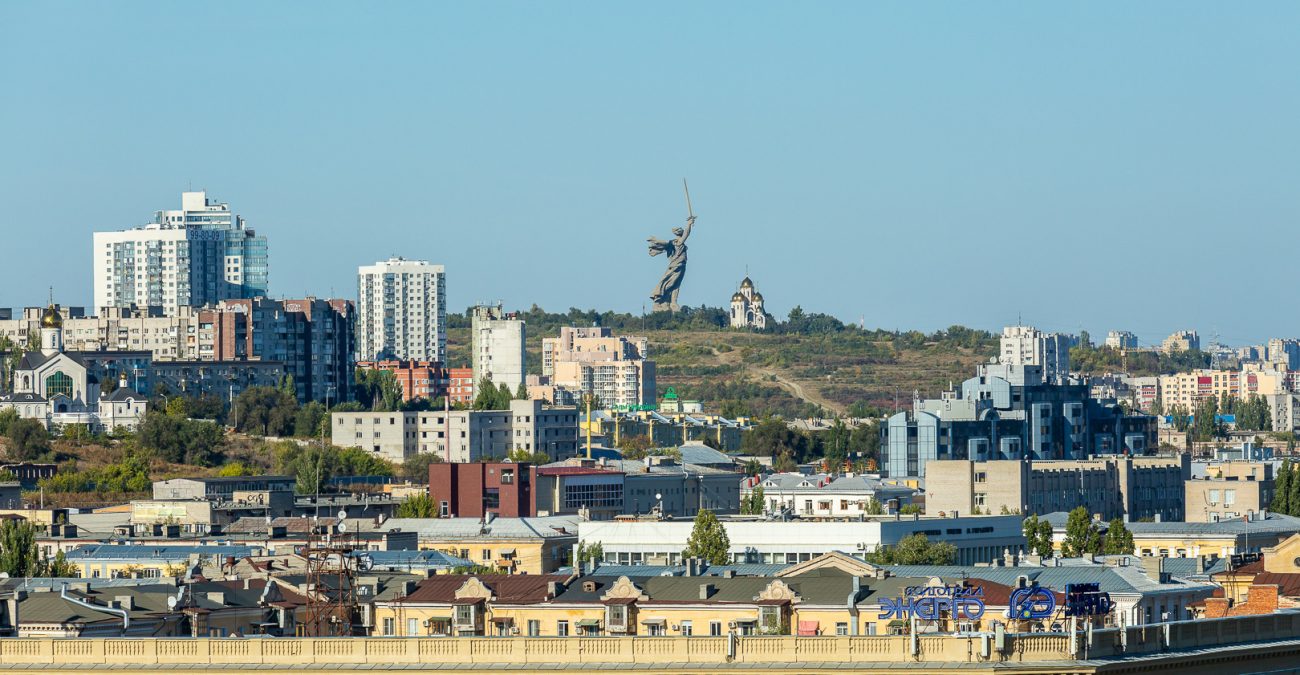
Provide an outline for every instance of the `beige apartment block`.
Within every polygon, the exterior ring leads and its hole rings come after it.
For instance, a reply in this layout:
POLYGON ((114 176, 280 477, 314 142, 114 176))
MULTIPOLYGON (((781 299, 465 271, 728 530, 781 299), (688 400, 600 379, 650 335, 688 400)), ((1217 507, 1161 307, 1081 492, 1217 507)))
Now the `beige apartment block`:
POLYGON ((561 327, 559 338, 544 338, 542 346, 542 373, 552 388, 553 401, 557 403, 580 403, 582 396, 595 394, 603 406, 632 406, 653 404, 656 396, 654 361, 648 359, 648 337, 613 336, 611 329, 600 327, 561 327))
POLYGON ((990 461, 948 460, 932 461, 927 465, 926 488, 926 510, 928 514, 973 513, 976 508, 983 513, 998 514, 1004 512, 1034 514, 1069 511, 1081 505, 1107 519, 1126 516, 1132 520, 1158 517, 1164 520, 1181 520, 1183 515, 1183 483, 1190 475, 1190 460, 1185 454, 1175 457, 1110 457, 1085 460, 1002 460, 990 461))
POLYGON ((1206 477, 1188 480, 1185 484, 1186 522, 1217 522, 1247 517, 1250 513, 1259 513, 1269 507, 1274 494, 1274 477, 1272 464, 1265 462, 1229 461, 1208 465, 1206 477))

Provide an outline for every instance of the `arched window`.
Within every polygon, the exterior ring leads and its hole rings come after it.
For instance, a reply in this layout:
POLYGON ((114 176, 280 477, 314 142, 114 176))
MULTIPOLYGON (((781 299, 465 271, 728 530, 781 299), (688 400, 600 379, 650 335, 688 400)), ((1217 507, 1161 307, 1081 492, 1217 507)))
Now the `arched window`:
POLYGON ((46 387, 45 398, 51 398, 59 394, 72 397, 73 383, 72 378, 60 371, 53 374, 46 379, 46 387))

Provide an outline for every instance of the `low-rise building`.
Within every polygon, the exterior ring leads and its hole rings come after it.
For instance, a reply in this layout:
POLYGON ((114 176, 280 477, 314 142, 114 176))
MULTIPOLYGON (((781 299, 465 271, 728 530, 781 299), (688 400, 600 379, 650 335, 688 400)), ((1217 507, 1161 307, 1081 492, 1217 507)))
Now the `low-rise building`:
POLYGON ((988 461, 952 460, 931 462, 926 480, 926 505, 928 513, 1002 513, 1041 514, 1056 511, 1067 512, 1081 505, 1105 518, 1182 520, 1186 511, 1183 485, 1191 476, 1190 456, 1184 454, 1171 457, 1112 457, 1081 460, 1040 461, 1036 460, 1006 460, 988 461))
POLYGON ((404 533, 415 532, 419 550, 436 550, 508 573, 534 575, 551 573, 570 564, 573 548, 578 542, 577 519, 572 517, 488 518, 437 518, 429 519, 395 518, 385 521, 379 531, 399 530, 404 533))
MULTIPOLYGON (((1246 517, 1214 523, 1206 522, 1163 521, 1155 522, 1133 521, 1126 523, 1126 528, 1133 534, 1136 555, 1176 558, 1227 558, 1237 554, 1256 553, 1300 532, 1300 518, 1271 512, 1262 512, 1246 517)), ((1068 512, 1057 512, 1042 516, 1052 524, 1055 544, 1058 549, 1065 537, 1068 512)), ((1096 523, 1103 535, 1108 529, 1106 521, 1096 523)))
MULTIPOLYGON (((925 534, 931 541, 940 540, 953 544, 957 550, 957 561, 962 564, 986 563, 1008 550, 1021 552, 1025 545, 1021 516, 906 517, 894 516, 876 516, 837 521, 823 520, 772 521, 745 517, 720 519, 730 539, 730 558, 736 563, 795 564, 833 551, 860 557, 884 547, 896 545, 906 536, 917 533, 925 534)), ((601 544, 606 564, 679 564, 694 523, 690 519, 667 521, 652 520, 585 522, 579 524, 580 539, 585 544, 601 544)))
POLYGON ((752 477, 742 481, 741 496, 747 497, 761 488, 766 513, 794 513, 802 518, 817 517, 843 518, 870 515, 878 515, 910 503, 918 491, 911 488, 887 484, 872 476, 848 474, 844 475, 781 473, 762 478, 752 477))
POLYGON ((1265 462, 1229 461, 1210 464, 1204 477, 1189 478, 1185 483, 1186 520, 1193 522, 1216 522, 1241 518, 1248 514, 1264 512, 1269 506, 1274 496, 1274 479, 1273 464, 1265 462))
POLYGON ((386 360, 357 362, 357 368, 363 370, 383 370, 393 373, 394 379, 401 388, 403 400, 408 401, 419 398, 431 401, 447 394, 449 378, 449 372, 441 363, 430 361, 396 360, 386 360))

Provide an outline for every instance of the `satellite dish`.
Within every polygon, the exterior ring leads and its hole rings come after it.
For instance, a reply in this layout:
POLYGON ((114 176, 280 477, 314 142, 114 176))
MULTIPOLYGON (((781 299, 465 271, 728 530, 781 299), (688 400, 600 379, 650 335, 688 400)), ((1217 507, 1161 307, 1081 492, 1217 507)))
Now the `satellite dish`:
POLYGON ((340 522, 337 526, 337 530, 339 533, 343 533, 347 531, 347 528, 346 523, 340 522))
POLYGON ((339 520, 343 520, 347 518, 347 515, 346 510, 342 509, 339 509, 341 510, 337 513, 337 517, 339 520))
POLYGON ((655 495, 655 499, 657 500, 661 500, 662 498, 662 494, 660 493, 656 493, 655 495))
POLYGON ((180 599, 179 593, 176 597, 168 596, 167 599, 167 605, 170 610, 174 610, 178 606, 180 599))

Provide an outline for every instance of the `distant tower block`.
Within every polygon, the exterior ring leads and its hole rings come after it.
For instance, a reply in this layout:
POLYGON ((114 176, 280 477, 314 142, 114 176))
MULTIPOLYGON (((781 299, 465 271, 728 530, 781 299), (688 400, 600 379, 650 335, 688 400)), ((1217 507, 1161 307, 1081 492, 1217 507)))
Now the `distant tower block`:
POLYGON ((735 328, 742 328, 762 330, 766 327, 766 316, 763 297, 756 289, 750 278, 746 276, 741 283, 738 291, 732 295, 731 306, 730 327, 735 328))

